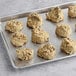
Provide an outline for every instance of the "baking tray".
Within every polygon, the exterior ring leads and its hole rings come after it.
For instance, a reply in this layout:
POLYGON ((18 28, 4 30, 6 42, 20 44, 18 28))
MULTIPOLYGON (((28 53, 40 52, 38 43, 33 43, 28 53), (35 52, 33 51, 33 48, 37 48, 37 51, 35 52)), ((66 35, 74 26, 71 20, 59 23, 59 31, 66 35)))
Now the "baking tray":
POLYGON ((57 5, 44 8, 36 10, 35 10, 28 12, 19 14, 15 15, 17 14, 11 16, 7 16, 2 18, 0 18, 1 22, 1 28, 2 28, 0 33, 1 35, 7 50, 7 52, 13 67, 17 69, 19 69, 33 66, 49 62, 51 62, 63 59, 70 57, 76 56, 76 54, 71 55, 67 55, 61 52, 60 49, 61 39, 56 36, 55 31, 56 27, 56 23, 52 23, 52 22, 46 20, 46 16, 45 14, 53 7, 59 6, 63 10, 64 14, 65 18, 64 16, 64 21, 60 22, 61 23, 65 23, 69 24, 72 29, 72 33, 71 37, 72 39, 76 39, 76 35, 75 28, 76 19, 72 19, 68 18, 68 11, 67 7, 71 5, 75 5, 76 2, 74 0, 74 2, 57 5), (50 34, 50 38, 49 42, 53 44, 54 46, 55 44, 56 50, 56 57, 54 59, 50 60, 45 60, 38 57, 37 56, 37 50, 41 44, 35 44, 31 42, 31 29, 30 29, 26 26, 27 16, 30 12, 31 13, 32 12, 37 12, 41 15, 43 19, 43 23, 42 28, 50 34), (17 47, 12 46, 12 44, 10 42, 10 36, 12 36, 5 31, 5 27, 6 21, 13 20, 11 19, 16 19, 22 21, 24 26, 22 27, 24 27, 22 31, 22 32, 26 34, 28 38, 28 43, 22 47, 25 47, 34 49, 34 58, 30 61, 29 62, 27 61, 28 62, 24 61, 19 61, 16 56, 16 51, 17 47))

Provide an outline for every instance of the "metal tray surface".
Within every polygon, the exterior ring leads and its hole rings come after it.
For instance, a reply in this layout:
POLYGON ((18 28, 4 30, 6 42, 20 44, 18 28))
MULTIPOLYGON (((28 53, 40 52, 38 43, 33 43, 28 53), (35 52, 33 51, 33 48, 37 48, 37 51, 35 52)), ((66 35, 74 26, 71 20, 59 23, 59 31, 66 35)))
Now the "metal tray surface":
POLYGON ((55 33, 56 25, 56 23, 52 23, 52 22, 46 20, 46 14, 49 10, 50 8, 58 6, 62 8, 63 12, 65 17, 64 16, 64 21, 63 21, 59 23, 64 23, 69 24, 72 30, 72 34, 71 37, 72 39, 76 39, 76 35, 75 28, 76 19, 70 19, 68 16, 68 11, 67 7, 70 5, 75 5, 76 2, 71 2, 73 3, 67 3, 58 5, 45 8, 31 11, 31 12, 24 13, 11 16, 7 16, 7 17, 0 18, 1 20, 1 25, 2 29, 1 34, 2 37, 7 50, 7 52, 13 67, 17 69, 19 69, 33 66, 49 62, 51 62, 63 59, 70 57, 76 56, 76 54, 71 55, 67 55, 61 52, 60 50, 60 46, 62 39, 57 37, 55 33), (41 44, 35 44, 31 42, 31 29, 28 28, 26 24, 27 20, 27 15, 32 12, 37 12, 41 15, 43 19, 43 23, 42 28, 49 33, 50 37, 49 43, 53 44, 55 46, 56 50, 56 57, 54 59, 50 60, 45 60, 38 57, 37 56, 37 51, 39 47, 41 44), (28 38, 28 43, 22 47, 25 47, 34 49, 34 58, 30 61, 26 61, 28 62, 24 61, 19 61, 16 56, 16 51, 17 47, 14 47, 10 42, 10 38, 11 34, 8 34, 5 30, 6 21, 11 20, 11 19, 15 19, 19 20, 23 22, 23 28, 22 32, 26 34, 28 38))

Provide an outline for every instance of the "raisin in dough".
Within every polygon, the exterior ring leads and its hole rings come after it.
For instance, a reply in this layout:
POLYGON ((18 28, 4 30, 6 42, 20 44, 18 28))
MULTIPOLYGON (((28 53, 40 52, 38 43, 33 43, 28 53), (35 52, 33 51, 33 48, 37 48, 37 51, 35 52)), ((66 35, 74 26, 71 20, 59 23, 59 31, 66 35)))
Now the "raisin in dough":
POLYGON ((68 9, 68 16, 72 18, 75 18, 76 16, 76 5, 72 5, 74 6, 69 6, 68 9))
POLYGON ((47 20, 49 20, 53 22, 59 22, 63 20, 64 18, 64 16, 62 10, 58 7, 54 7, 56 8, 51 9, 46 15, 47 20))
POLYGON ((66 24, 58 24, 55 32, 56 32, 56 34, 60 37, 67 37, 71 35, 72 31, 70 26, 66 24))
POLYGON ((31 28, 36 28, 41 26, 42 24, 42 18, 39 14, 35 13, 31 13, 31 15, 30 13, 27 19, 27 26, 31 28))
POLYGON ((16 32, 12 34, 11 38, 11 42, 14 46, 19 47, 17 46, 22 46, 27 43, 27 36, 21 32, 16 32))
POLYGON ((20 48, 16 50, 17 58, 21 60, 31 60, 33 57, 33 50, 32 49, 24 48, 20 48))
POLYGON ((5 28, 5 30, 9 31, 7 32, 12 32, 13 33, 19 31, 23 28, 23 26, 22 22, 15 20, 11 20, 7 22, 5 28))
POLYGON ((49 44, 45 44, 45 45, 40 46, 38 50, 37 55, 42 58, 45 59, 49 60, 54 58, 56 54, 55 47, 53 45, 49 44))
POLYGON ((32 42, 37 43, 43 43, 49 41, 49 34, 47 32, 40 28, 36 28, 32 30, 32 42))
POLYGON ((61 47, 60 46, 61 50, 62 51, 67 54, 70 55, 70 54, 74 54, 76 51, 76 41, 73 40, 69 38, 65 38, 62 40, 61 47))

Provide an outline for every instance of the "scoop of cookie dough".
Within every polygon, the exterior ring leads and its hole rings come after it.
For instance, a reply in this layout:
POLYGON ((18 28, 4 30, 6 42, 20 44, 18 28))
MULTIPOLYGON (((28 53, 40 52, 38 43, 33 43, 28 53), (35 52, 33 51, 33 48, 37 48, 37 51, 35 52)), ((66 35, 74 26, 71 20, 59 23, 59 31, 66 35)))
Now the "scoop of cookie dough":
POLYGON ((53 22, 59 22, 63 20, 64 18, 64 16, 62 10, 58 7, 54 7, 56 8, 51 9, 46 15, 47 20, 49 20, 53 22))
POLYGON ((21 60, 31 60, 33 57, 33 50, 32 49, 24 48, 20 48, 16 50, 17 58, 21 60))
POLYGON ((67 54, 70 55, 70 54, 74 54, 76 51, 76 41, 73 40, 69 38, 65 38, 62 40, 61 47, 60 46, 61 50, 62 51, 67 54))
POLYGON ((44 44, 46 45, 42 45, 38 50, 37 55, 42 58, 45 59, 49 60, 54 58, 56 53, 55 48, 53 45, 49 44, 44 44))
POLYGON ((31 13, 31 15, 30 13, 27 19, 27 26, 31 28, 36 28, 41 26, 42 24, 42 18, 39 14, 35 13, 31 13))
POLYGON ((68 16, 72 18, 75 18, 76 16, 76 5, 71 5, 73 6, 69 6, 68 9, 68 16))
POLYGON ((9 31, 7 32, 12 32, 13 33, 19 31, 23 28, 23 26, 22 22, 15 20, 11 20, 7 22, 5 28, 5 30, 9 31))
POLYGON ((49 34, 47 32, 40 28, 36 28, 32 30, 32 42, 37 43, 43 43, 49 41, 49 34))
POLYGON ((15 47, 21 46, 27 43, 27 36, 21 32, 16 32, 12 34, 11 39, 11 43, 15 46, 17 46, 15 47))
POLYGON ((55 32, 56 32, 56 34, 60 37, 69 37, 67 36, 71 35, 72 31, 70 26, 66 24, 58 24, 55 32))

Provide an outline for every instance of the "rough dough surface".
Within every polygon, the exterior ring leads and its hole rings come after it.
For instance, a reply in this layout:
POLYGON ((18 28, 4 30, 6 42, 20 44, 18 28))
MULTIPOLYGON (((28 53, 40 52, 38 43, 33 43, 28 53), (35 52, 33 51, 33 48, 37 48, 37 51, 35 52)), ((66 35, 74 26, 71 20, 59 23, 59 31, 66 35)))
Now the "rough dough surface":
POLYGON ((47 32, 40 28, 36 28, 32 30, 32 42, 37 43, 43 43, 49 41, 49 34, 47 32))
POLYGON ((49 60, 54 58, 56 54, 55 47, 53 45, 49 44, 47 44, 40 46, 40 48, 38 50, 37 55, 42 58, 45 59, 49 60))
POLYGON ((31 60, 33 57, 33 50, 32 49, 24 48, 20 48, 16 50, 17 58, 21 60, 31 60))
POLYGON ((67 54, 70 55, 70 54, 74 54, 76 51, 76 42, 73 40, 69 38, 65 38, 62 40, 61 47, 61 51, 62 51, 67 54))
POLYGON ((56 34, 60 37, 67 37, 71 35, 72 31, 70 26, 66 24, 58 24, 55 32, 56 32, 56 34))
POLYGON ((58 7, 54 7, 56 8, 51 9, 46 15, 47 20, 49 20, 53 22, 59 22, 63 20, 64 18, 64 16, 62 10, 58 7))
POLYGON ((11 20, 7 22, 5 27, 5 31, 6 30, 13 33, 19 31, 23 28, 23 26, 22 22, 15 20, 11 20))
POLYGON ((68 16, 72 18, 76 17, 76 5, 72 5, 74 6, 69 6, 68 9, 68 16))
POLYGON ((21 32, 16 32, 12 34, 11 39, 11 43, 15 46, 17 46, 15 47, 21 46, 27 43, 27 36, 21 32))
POLYGON ((31 28, 36 28, 41 26, 42 24, 42 18, 39 14, 35 13, 31 13, 31 15, 30 13, 27 19, 27 26, 31 28))

